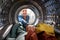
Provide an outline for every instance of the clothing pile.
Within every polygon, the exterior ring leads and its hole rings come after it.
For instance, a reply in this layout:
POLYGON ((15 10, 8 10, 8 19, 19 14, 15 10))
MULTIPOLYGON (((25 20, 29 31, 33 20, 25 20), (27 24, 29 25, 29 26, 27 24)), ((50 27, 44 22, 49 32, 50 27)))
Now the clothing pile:
POLYGON ((47 35, 55 36, 54 27, 50 25, 43 23, 39 23, 36 28, 36 32, 39 33, 43 31, 46 32, 47 35))
POLYGON ((44 23, 40 23, 35 27, 27 27, 26 30, 28 32, 26 36, 25 35, 25 40, 57 40, 55 36, 54 29, 52 26, 44 23))
POLYGON ((35 27, 31 26, 27 26, 26 29, 27 33, 28 32, 26 36, 25 35, 25 40, 38 40, 38 38, 35 32, 35 27))

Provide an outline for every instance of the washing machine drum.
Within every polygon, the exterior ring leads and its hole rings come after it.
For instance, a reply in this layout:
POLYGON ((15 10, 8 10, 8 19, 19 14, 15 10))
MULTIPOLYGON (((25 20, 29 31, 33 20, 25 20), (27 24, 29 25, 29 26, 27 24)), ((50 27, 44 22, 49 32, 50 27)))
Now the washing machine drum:
MULTIPOLYGON (((4 21, 0 23, 2 25, 2 23, 7 25, 3 25, 4 27, 3 27, 3 30, 0 30, 0 33, 1 35, 0 36, 1 39, 5 38, 8 34, 10 32, 9 30, 11 30, 12 27, 13 27, 14 24, 19 23, 19 19, 18 16, 21 16, 22 14, 21 12, 23 9, 27 9, 27 14, 29 16, 29 21, 28 24, 37 25, 39 21, 39 20, 42 21, 42 19, 43 17, 42 17, 43 16, 43 13, 44 11, 42 11, 42 8, 41 8, 42 6, 40 6, 40 4, 38 4, 39 3, 31 0, 31 1, 24 1, 24 2, 20 2, 20 1, 15 2, 12 4, 12 3, 10 3, 10 1, 9 2, 6 2, 2 4, 3 6, 2 6, 2 11, 1 12, 2 12, 2 16, 3 16, 4 21), (11 28, 9 26, 10 24, 12 25, 11 28), (7 31, 9 31, 7 34, 7 31), (3 37, 4 34, 5 36, 3 37), (8 30, 8 29, 10 29, 8 30), (4 5, 3 4, 4 4, 4 5), (2 11, 3 11, 3 12, 2 11), (7 31, 6 30, 7 30, 7 31), (4 33, 5 33, 5 34, 4 33)), ((44 8, 43 8, 44 9, 44 8)), ((28 19, 28 18, 27 18, 28 19)))
POLYGON ((37 3, 33 1, 28 1, 30 2, 21 2, 23 3, 19 2, 15 3, 10 10, 9 15, 9 19, 10 23, 20 23, 18 22, 22 20, 18 18, 20 17, 18 16, 22 16, 23 18, 24 13, 23 15, 23 10, 26 9, 27 10, 27 14, 29 17, 30 18, 25 18, 30 22, 27 22, 28 24, 37 25, 39 21, 39 18, 41 22, 42 18, 42 12, 41 8, 37 3))

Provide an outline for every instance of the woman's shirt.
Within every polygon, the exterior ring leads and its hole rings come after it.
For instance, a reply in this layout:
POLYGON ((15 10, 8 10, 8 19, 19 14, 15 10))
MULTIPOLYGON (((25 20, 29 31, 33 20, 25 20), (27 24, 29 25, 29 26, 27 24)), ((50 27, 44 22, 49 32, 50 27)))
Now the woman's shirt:
POLYGON ((22 16, 23 15, 19 16, 18 17, 18 21, 22 23, 25 28, 27 24, 28 25, 27 23, 29 23, 29 16, 27 14, 26 18, 25 22, 26 21, 25 23, 23 19, 25 18, 22 16))

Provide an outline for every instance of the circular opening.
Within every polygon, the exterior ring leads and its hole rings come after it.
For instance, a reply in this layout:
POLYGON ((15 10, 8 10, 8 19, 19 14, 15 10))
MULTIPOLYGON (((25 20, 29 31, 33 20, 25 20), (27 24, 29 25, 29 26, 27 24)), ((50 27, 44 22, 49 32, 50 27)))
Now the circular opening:
POLYGON ((26 9, 22 9, 19 13, 18 15, 18 22, 22 20, 20 19, 19 18, 23 17, 21 18, 23 19, 29 24, 33 24, 34 23, 36 18, 35 14, 31 9, 27 8, 26 9))
MULTIPOLYGON (((28 24, 35 25, 36 26, 38 24, 40 16, 39 15, 40 13, 36 7, 32 5, 22 5, 24 6, 20 6, 15 13, 15 22, 17 23, 21 22, 25 21, 24 22, 28 24)), ((22 23, 22 24, 23 24, 24 23, 22 23)))

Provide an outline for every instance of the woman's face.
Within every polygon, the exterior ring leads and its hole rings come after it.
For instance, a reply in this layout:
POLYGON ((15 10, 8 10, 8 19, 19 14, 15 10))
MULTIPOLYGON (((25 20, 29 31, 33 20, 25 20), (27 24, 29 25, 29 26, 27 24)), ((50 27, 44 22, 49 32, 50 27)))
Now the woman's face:
POLYGON ((22 10, 23 16, 27 16, 27 9, 24 9, 22 10))

